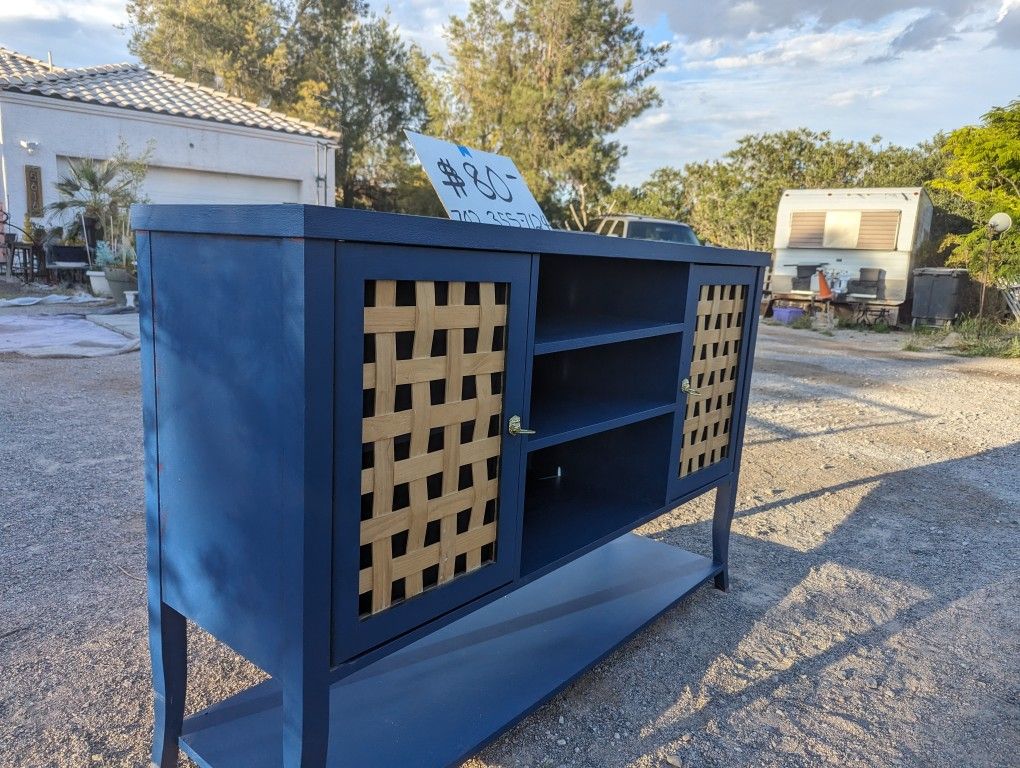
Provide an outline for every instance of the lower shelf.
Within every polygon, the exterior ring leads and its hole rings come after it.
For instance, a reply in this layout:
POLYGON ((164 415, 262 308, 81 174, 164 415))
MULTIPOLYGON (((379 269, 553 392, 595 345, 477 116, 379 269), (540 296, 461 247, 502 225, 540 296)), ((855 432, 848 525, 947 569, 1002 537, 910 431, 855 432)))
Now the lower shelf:
MULTIPOLYGON (((509 594, 333 685, 330 692, 331 721, 327 765, 331 768, 389 768, 403 765, 421 768, 444 768, 458 764, 610 653, 617 646, 718 572, 709 559, 630 533, 509 594)), ((181 746, 202 768, 280 768, 282 764, 282 711, 279 687, 271 680, 186 719, 181 746)))

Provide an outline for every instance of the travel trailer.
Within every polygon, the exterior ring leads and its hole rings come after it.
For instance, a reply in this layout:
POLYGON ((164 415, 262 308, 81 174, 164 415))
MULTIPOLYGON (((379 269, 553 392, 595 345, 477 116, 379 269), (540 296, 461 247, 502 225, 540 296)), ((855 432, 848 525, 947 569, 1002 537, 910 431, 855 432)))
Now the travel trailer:
POLYGON ((832 294, 832 305, 837 314, 859 321, 872 321, 878 317, 891 325, 910 317, 901 311, 911 295, 911 278, 916 261, 931 232, 932 205, 923 188, 863 188, 849 189, 786 190, 778 206, 771 276, 768 287, 774 304, 792 306, 814 302, 825 293, 817 275, 822 272, 832 294))

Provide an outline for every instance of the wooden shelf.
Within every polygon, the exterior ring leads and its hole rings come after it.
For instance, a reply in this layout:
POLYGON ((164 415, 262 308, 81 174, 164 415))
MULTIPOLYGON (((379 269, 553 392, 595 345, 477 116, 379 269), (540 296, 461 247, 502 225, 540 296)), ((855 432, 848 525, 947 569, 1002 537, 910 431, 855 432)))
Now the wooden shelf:
POLYGON ((530 426, 539 433, 529 438, 527 446, 529 451, 538 450, 571 440, 595 434, 673 412, 677 405, 673 402, 649 397, 607 398, 593 394, 586 396, 574 396, 559 402, 547 400, 537 400, 532 409, 530 426))
POLYGON ((556 445, 529 453, 523 516, 521 556, 521 575, 526 576, 579 553, 609 535, 630 530, 662 509, 666 501, 666 475, 673 418, 663 415, 556 445))
POLYGON ((542 319, 537 326, 534 355, 544 355, 563 351, 682 332, 684 328, 682 323, 664 321, 647 318, 576 314, 542 319))
POLYGON ((525 506, 526 534, 523 540, 520 572, 524 576, 551 565, 589 544, 617 531, 633 528, 636 521, 656 512, 662 507, 662 499, 651 494, 635 494, 625 487, 614 490, 606 488, 581 491, 567 483, 549 479, 531 490, 525 506))
POLYGON ((627 340, 601 346, 569 349, 535 358, 532 379, 529 427, 538 433, 528 438, 528 450, 533 451, 669 413, 675 410, 678 396, 678 368, 681 351, 681 334, 667 333, 662 335, 627 340))
MULTIPOLYGON (((395 766, 454 766, 545 701, 660 614, 707 581, 717 572, 709 559, 639 536, 624 536, 471 613, 331 686, 327 765, 331 767, 388 768, 395 766)), ((200 765, 212 768, 282 768, 283 714, 280 685, 271 679, 186 719, 181 746, 200 765)))

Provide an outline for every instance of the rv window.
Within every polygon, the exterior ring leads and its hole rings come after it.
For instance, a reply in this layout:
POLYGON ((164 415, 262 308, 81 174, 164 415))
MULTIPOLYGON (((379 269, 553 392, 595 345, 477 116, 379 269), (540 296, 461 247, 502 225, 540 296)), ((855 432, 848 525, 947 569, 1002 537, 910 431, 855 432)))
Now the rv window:
POLYGON ((820 248, 823 244, 826 215, 824 211, 798 211, 791 214, 791 228, 789 242, 789 248, 820 248))
POLYGON ((857 247, 858 235, 861 224, 861 210, 829 210, 826 215, 823 244, 825 248, 844 249, 853 249, 857 247))
POLYGON ((862 211, 861 215, 857 248, 873 250, 896 250, 900 212, 894 211, 862 211))

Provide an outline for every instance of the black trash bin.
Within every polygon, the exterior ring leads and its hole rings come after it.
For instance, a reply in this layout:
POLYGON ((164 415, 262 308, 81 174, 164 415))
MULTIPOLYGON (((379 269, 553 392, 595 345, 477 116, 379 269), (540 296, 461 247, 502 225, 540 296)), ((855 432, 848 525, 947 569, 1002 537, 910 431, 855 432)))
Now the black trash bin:
POLYGON ((919 268, 914 270, 912 315, 914 325, 941 325, 951 322, 970 309, 973 292, 968 270, 957 268, 919 268))

